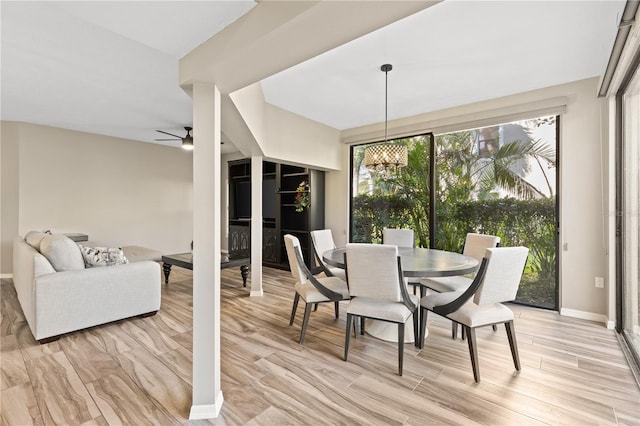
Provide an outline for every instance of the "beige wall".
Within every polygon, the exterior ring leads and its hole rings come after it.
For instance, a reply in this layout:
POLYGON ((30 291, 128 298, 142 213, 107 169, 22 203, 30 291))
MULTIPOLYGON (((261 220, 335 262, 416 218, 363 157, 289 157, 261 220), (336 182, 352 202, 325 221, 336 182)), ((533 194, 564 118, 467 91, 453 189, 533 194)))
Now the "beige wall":
POLYGON ((235 143, 246 157, 255 156, 263 156, 279 162, 303 164, 311 168, 327 170, 335 170, 340 168, 342 157, 340 138, 340 131, 328 126, 266 103, 259 84, 255 84, 233 93, 230 97, 247 127, 251 131, 255 147, 248 147, 235 143))
POLYGON ((607 119, 606 101, 596 98, 598 79, 591 79, 570 87, 568 111, 561 119, 560 185, 561 249, 561 312, 567 313, 571 310, 601 314, 606 321, 607 309, 607 290, 595 288, 595 277, 607 277, 608 257, 606 247, 605 224, 608 217, 603 188, 607 187, 603 180, 606 175, 608 161, 602 157, 602 145, 606 144, 603 126, 607 119))
MULTIPOLYGON (((193 201, 192 196, 192 153, 176 148, 24 123, 9 124, 18 129, 10 132, 10 141, 5 140, 5 133, 3 124, 3 150, 7 142, 14 143, 16 137, 19 151, 13 150, 11 159, 3 157, 3 177, 5 173, 4 162, 13 162, 19 166, 18 180, 10 188, 19 196, 13 195, 3 187, 2 196, 3 204, 18 199, 17 213, 18 217, 17 228, 2 216, 3 242, 17 234, 23 235, 31 229, 50 229, 55 232, 81 232, 89 234, 91 241, 105 246, 139 245, 154 248, 165 253, 188 251, 192 236, 193 201)), ((3 274, 10 273, 10 264, 5 265, 4 260, 8 255, 3 244, 3 274)))
MULTIPOLYGON (((521 105, 561 97, 566 97, 566 113, 561 116, 560 127, 561 132, 560 171, 561 247, 566 244, 566 249, 560 252, 561 270, 561 307, 563 313, 605 322, 607 313, 607 289, 594 288, 595 276, 607 277, 608 257, 605 247, 605 225, 607 212, 603 190, 603 178, 607 172, 608 159, 602 157, 602 143, 606 143, 607 130, 603 128, 607 114, 605 102, 595 97, 598 80, 594 78, 517 95, 473 104, 390 123, 390 134, 395 126, 404 128, 408 126, 425 131, 430 131, 428 124, 421 128, 420 123, 452 123, 459 117, 467 122, 476 114, 486 119, 486 111, 500 111, 504 113, 521 105)), ((326 225, 332 229, 338 246, 346 242, 348 233, 348 191, 349 149, 345 146, 343 153, 342 170, 327 173, 326 211, 326 225)), ((365 139, 378 130, 376 125, 342 133, 351 140, 357 139, 359 134, 365 139)))
POLYGON ((12 241, 18 227, 18 205, 19 201, 18 182, 19 165, 17 160, 18 154, 19 127, 17 123, 9 122, 0 122, 0 185, 1 189, 0 206, 0 276, 4 276, 10 274, 12 269, 12 241))
POLYGON ((267 136, 264 146, 265 155, 283 162, 305 164, 312 168, 332 170, 339 169, 342 159, 340 137, 340 132, 330 127, 303 117, 267 103, 265 110, 266 132, 267 136))

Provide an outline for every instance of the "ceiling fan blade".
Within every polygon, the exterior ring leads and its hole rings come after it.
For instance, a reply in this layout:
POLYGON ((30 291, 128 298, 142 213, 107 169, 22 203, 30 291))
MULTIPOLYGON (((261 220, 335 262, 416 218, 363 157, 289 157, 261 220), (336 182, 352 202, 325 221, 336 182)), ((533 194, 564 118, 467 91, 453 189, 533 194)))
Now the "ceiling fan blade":
POLYGON ((156 141, 174 141, 179 140, 181 139, 153 139, 156 141))
POLYGON ((172 136, 179 139, 183 139, 181 138, 183 137, 176 135, 160 130, 156 130, 156 131, 167 135, 172 136))

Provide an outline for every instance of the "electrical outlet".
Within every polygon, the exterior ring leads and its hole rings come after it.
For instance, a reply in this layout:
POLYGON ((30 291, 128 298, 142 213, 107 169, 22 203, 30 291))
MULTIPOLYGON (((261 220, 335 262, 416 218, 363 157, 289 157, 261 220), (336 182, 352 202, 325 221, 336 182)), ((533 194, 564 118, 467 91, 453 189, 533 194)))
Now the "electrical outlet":
POLYGON ((595 277, 595 287, 598 288, 604 288, 604 278, 602 277, 595 277))

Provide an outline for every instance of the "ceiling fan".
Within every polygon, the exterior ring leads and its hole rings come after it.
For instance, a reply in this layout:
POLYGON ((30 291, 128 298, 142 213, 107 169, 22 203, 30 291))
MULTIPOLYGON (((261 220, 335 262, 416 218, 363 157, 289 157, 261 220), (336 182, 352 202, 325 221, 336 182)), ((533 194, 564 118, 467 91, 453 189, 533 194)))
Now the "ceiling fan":
POLYGON ((187 134, 183 137, 169 133, 165 131, 160 130, 156 130, 157 132, 165 134, 174 137, 171 139, 154 139, 157 141, 161 141, 182 140, 182 148, 188 150, 193 150, 193 137, 191 132, 193 128, 185 126, 184 129, 186 130, 187 134))

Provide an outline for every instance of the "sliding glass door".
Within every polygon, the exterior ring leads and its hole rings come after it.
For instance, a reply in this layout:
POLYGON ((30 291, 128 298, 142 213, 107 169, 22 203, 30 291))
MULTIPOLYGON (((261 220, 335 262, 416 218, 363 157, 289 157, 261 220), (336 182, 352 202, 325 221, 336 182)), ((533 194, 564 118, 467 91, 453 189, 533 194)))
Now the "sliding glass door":
POLYGON ((622 279, 619 304, 622 323, 617 325, 637 359, 640 352, 640 314, 639 310, 640 300, 639 284, 640 276, 640 222, 639 218, 640 206, 640 72, 636 73, 622 97, 622 195, 622 230, 621 234, 622 256, 622 279))

